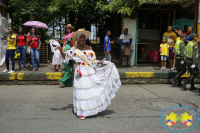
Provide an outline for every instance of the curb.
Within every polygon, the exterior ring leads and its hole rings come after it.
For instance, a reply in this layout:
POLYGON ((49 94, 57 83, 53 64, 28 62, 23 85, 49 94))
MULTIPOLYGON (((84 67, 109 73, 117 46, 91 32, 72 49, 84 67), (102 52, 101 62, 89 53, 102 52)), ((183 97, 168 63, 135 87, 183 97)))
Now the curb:
MULTIPOLYGON (((64 76, 64 72, 45 72, 41 73, 10 73, 12 74, 6 73, 0 73, 0 84, 7 84, 7 83, 12 81, 15 84, 54 84, 58 84, 58 80, 59 80, 64 76)), ((119 72, 120 77, 122 84, 155 84, 170 83, 169 80, 170 79, 176 76, 176 72, 119 72)), ((181 77, 183 78, 187 78, 190 76, 187 72, 181 77)), ((200 73, 195 81, 196 83, 200 83, 200 80, 196 80, 199 78, 200 78, 200 73)))

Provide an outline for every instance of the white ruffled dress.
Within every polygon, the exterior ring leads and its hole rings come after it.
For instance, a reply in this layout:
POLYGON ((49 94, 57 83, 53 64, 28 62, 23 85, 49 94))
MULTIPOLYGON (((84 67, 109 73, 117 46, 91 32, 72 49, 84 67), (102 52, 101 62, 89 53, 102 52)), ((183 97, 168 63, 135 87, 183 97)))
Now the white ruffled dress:
MULTIPOLYGON (((115 92, 120 88, 121 84, 121 83, 118 71, 113 63, 109 62, 106 63, 106 66, 102 67, 96 67, 94 68, 90 66, 85 62, 78 57, 72 50, 70 50, 66 52, 66 56, 65 58, 67 62, 71 59, 73 59, 76 63, 75 73, 78 69, 82 72, 82 77, 78 78, 74 78, 73 100, 74 108, 74 113, 76 113, 78 117, 79 116, 88 116, 95 115, 102 111, 106 110, 107 106, 111 104, 111 100, 115 97, 115 92)), ((95 66, 96 58, 94 51, 90 50, 82 50, 82 51, 90 60, 94 62, 94 66, 95 66)))

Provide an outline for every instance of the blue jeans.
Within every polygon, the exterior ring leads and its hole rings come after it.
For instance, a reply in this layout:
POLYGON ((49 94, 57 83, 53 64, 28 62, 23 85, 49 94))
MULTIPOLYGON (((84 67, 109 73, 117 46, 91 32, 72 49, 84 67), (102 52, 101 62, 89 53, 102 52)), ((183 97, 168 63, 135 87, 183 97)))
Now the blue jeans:
POLYGON ((26 46, 17 46, 17 53, 20 53, 20 56, 18 56, 18 60, 19 68, 21 68, 21 55, 23 59, 23 68, 27 67, 26 66, 26 46))
POLYGON ((106 61, 110 61, 111 63, 111 52, 110 50, 108 55, 105 51, 105 55, 106 61))
POLYGON ((134 50, 132 46, 130 48, 130 55, 129 56, 125 55, 125 46, 121 45, 121 50, 124 58, 128 58, 129 59, 132 57, 134 50))
POLYGON ((9 56, 12 62, 12 68, 13 72, 15 69, 15 59, 14 61, 15 51, 17 50, 13 49, 9 49, 9 51, 7 48, 6 53, 5 59, 6 61, 6 67, 8 71, 9 69, 9 56))
POLYGON ((32 48, 30 49, 31 59, 31 63, 33 67, 34 70, 35 68, 34 56, 36 58, 37 66, 37 68, 40 68, 40 63, 39 56, 39 52, 37 48, 32 48))

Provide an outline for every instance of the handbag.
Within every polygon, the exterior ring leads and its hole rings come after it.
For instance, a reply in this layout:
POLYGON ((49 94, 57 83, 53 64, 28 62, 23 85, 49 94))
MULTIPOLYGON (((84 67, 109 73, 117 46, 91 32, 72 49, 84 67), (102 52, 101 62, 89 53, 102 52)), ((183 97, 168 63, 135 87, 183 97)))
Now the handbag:
POLYGON ((27 47, 26 53, 29 54, 30 54, 30 47, 27 47))

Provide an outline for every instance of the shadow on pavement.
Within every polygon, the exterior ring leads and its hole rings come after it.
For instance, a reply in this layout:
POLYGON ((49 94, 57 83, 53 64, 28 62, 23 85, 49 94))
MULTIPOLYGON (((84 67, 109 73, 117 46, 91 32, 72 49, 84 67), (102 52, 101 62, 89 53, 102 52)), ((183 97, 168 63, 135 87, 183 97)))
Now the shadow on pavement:
POLYGON ((63 111, 68 109, 71 108, 73 109, 73 104, 69 104, 67 107, 57 108, 48 108, 53 111, 58 111, 63 110, 63 111))

